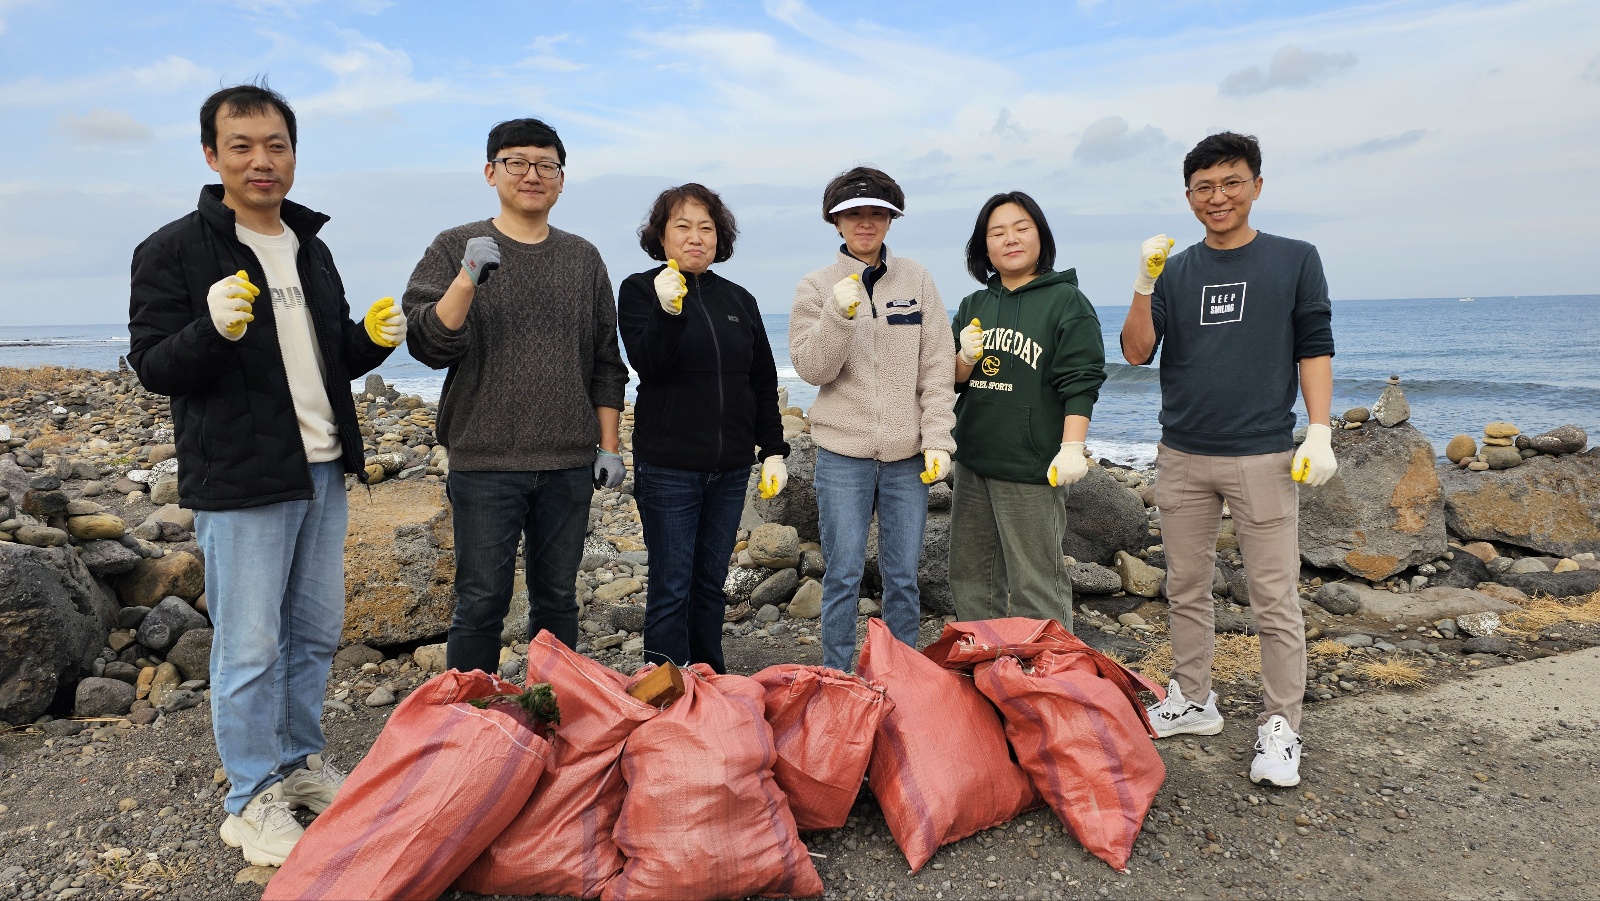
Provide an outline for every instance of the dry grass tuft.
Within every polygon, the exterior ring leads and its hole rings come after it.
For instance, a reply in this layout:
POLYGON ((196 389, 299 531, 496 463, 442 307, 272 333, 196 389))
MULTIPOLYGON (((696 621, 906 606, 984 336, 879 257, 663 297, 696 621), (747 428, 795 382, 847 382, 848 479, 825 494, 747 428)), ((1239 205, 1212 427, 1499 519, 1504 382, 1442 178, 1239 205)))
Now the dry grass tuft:
POLYGON ((95 371, 48 365, 26 368, 0 367, 0 397, 16 397, 29 392, 38 391, 48 392, 84 384, 90 380, 105 375, 95 371))
POLYGON ((1416 687, 1426 684, 1429 680, 1426 661, 1419 658, 1403 654, 1390 654, 1378 659, 1363 662, 1356 667, 1356 673, 1372 682, 1385 687, 1416 687))
POLYGON ((1535 636, 1549 626, 1567 622, 1592 624, 1600 623, 1600 590, 1581 599, 1571 600, 1561 600, 1545 595, 1540 595, 1518 603, 1524 608, 1520 611, 1501 616, 1501 630, 1512 635, 1527 637, 1535 636))
POLYGON ((150 898, 160 891, 168 890, 171 885, 193 874, 196 867, 191 860, 165 861, 146 859, 142 862, 130 857, 112 857, 108 859, 102 854, 100 859, 94 863, 93 870, 110 884, 121 888, 130 893, 144 892, 136 897, 150 898))
MULTIPOLYGON (((1260 661, 1260 643, 1258 637, 1236 634, 1217 635, 1212 667, 1212 678, 1221 681, 1235 681, 1247 676, 1253 676, 1259 673, 1260 661)), ((1153 646, 1147 656, 1130 667, 1151 680, 1164 683, 1170 676, 1174 661, 1169 641, 1153 646)))
POLYGON ((1321 639, 1311 644, 1308 648, 1308 657, 1318 660, 1337 659, 1344 658, 1350 654, 1352 649, 1348 646, 1332 639, 1321 639))

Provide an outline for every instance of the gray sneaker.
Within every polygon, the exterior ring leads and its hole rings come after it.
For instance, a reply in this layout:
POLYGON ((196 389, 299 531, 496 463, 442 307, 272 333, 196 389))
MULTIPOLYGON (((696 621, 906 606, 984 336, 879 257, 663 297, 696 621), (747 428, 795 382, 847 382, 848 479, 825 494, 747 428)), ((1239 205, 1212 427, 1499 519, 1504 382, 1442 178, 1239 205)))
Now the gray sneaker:
POLYGON ((345 774, 323 759, 320 754, 313 754, 307 757, 304 766, 291 772, 282 782, 282 797, 290 809, 305 808, 316 814, 322 813, 331 804, 346 778, 345 774))
POLYGON ((1224 720, 1216 706, 1216 692, 1210 692, 1203 705, 1185 698, 1174 678, 1168 684, 1165 701, 1145 708, 1158 739, 1180 734, 1215 735, 1223 730, 1224 720))
POLYGON ((240 848, 249 864, 257 866, 282 866, 304 831, 290 811, 289 806, 281 797, 281 783, 262 791, 252 798, 241 815, 229 815, 220 829, 220 838, 230 847, 240 848))

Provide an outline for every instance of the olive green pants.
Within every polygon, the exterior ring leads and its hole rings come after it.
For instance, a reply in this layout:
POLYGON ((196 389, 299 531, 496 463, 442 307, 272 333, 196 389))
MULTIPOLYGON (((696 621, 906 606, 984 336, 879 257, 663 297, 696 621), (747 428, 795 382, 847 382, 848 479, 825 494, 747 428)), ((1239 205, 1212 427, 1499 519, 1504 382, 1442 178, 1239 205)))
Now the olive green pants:
POLYGON ((1065 501, 1068 489, 985 478, 956 461, 950 530, 949 581, 957 617, 964 621, 1011 617, 1057 620, 1070 630, 1072 623, 1072 592, 1061 549, 1066 527, 1065 501))

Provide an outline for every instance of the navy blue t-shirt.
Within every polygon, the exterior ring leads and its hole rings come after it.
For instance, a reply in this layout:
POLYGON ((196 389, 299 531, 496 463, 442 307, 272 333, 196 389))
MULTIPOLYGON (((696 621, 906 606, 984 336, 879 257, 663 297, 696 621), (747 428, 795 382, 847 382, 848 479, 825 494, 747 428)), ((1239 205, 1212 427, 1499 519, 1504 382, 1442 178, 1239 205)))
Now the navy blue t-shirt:
POLYGON ((1239 248, 1219 251, 1200 242, 1170 257, 1151 294, 1151 309, 1160 361, 1162 442, 1177 451, 1200 455, 1243 456, 1292 450, 1299 360, 1334 354, 1328 287, 1316 248, 1309 243, 1259 232, 1251 242, 1239 248))

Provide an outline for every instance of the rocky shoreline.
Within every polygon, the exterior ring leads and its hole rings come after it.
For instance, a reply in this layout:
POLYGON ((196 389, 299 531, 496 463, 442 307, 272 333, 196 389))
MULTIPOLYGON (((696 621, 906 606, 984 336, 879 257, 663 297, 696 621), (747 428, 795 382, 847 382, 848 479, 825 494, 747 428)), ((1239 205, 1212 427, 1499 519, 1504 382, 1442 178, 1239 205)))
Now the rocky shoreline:
MULTIPOLYGON (((1302 604, 1312 649, 1306 700, 1318 703, 1387 691, 1600 644, 1600 453, 1570 426, 1542 436, 1520 436, 1505 422, 1484 428, 1492 447, 1516 450, 1517 464, 1495 467, 1453 442, 1443 462, 1415 429, 1397 383, 1370 409, 1347 410, 1335 424, 1340 476, 1301 495, 1302 604)), ((30 754, 65 765, 93 768, 96 755, 147 730, 155 736, 204 714, 209 641, 201 555, 192 538, 193 516, 175 506, 175 463, 166 399, 144 392, 131 372, 0 370, 0 618, 0 718, 37 742, 30 754)), ((451 611, 452 538, 442 486, 450 461, 433 437, 434 406, 370 378, 356 402, 368 446, 369 491, 350 479, 346 627, 326 705, 330 732, 369 723, 443 665, 441 639, 451 611)), ((1153 509, 1154 475, 1100 460, 1069 495, 1070 558, 1078 636, 1163 681, 1168 664, 1159 511, 1153 509)), ((820 555, 810 468, 815 457, 803 411, 788 407, 783 423, 794 446, 789 489, 770 502, 751 497, 728 585, 730 606, 725 631, 730 669, 747 673, 776 662, 819 663, 820 555)), ((578 590, 584 609, 578 650, 625 673, 641 664, 643 601, 650 571, 629 481, 618 492, 596 492, 578 590)), ((1237 543, 1225 520, 1214 582, 1224 712, 1253 710, 1255 638, 1237 543)), ((208 811, 223 790, 210 747, 182 747, 171 754, 193 761, 183 779, 197 812, 147 843, 171 866, 219 855, 208 811)), ((949 487, 938 483, 931 492, 927 543, 919 575, 924 601, 923 641, 931 640, 952 612, 944 564, 949 538, 949 487)), ((71 897, 93 881, 68 871, 0 881, 0 898, 71 897)), ((501 673, 520 677, 526 650, 525 591, 518 591, 503 639, 501 673)), ((877 612, 876 560, 869 558, 859 622, 877 612)), ((1170 753, 1191 762, 1213 752, 1187 741, 1170 753)), ((0 790, 0 845, 15 827, 6 820, 6 790, 0 790)), ((624 416, 625 453, 631 444, 631 409, 624 416)), ((359 740, 342 759, 360 758, 359 740)))

